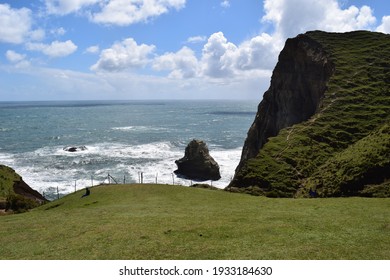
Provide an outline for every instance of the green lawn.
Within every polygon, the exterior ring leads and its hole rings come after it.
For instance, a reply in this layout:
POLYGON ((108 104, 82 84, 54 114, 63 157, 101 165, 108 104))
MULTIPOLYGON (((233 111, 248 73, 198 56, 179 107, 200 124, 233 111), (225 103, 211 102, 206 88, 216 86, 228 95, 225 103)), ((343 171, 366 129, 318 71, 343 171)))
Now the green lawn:
POLYGON ((274 199, 227 192, 168 185, 113 185, 92 188, 90 197, 81 198, 82 191, 72 194, 23 214, 0 216, 0 259, 390 259, 390 200, 378 198, 281 199, 274 199))

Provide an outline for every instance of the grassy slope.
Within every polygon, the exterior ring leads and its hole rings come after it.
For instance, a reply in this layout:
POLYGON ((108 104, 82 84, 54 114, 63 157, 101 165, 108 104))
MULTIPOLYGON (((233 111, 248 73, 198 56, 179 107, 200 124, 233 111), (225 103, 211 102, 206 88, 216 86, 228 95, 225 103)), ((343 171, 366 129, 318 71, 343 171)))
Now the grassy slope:
MULTIPOLYGON (((361 160, 362 165, 358 172, 354 174, 354 178, 349 178, 349 169, 338 170, 338 181, 332 180, 332 187, 326 186, 315 182, 324 182, 335 175, 334 163, 340 158, 366 157, 371 164, 375 158, 377 166, 383 166, 390 171, 390 145, 379 145, 389 140, 389 133, 379 133, 380 129, 390 122, 390 35, 368 32, 357 32, 342 34, 318 32, 311 32, 307 34, 322 44, 330 54, 336 66, 336 73, 331 77, 322 105, 314 116, 307 121, 282 130, 278 136, 269 139, 268 143, 264 146, 255 159, 249 160, 241 175, 245 178, 255 178, 259 182, 260 192, 270 196, 292 196, 299 190, 300 194, 306 193, 310 187, 316 188, 321 196, 357 195, 368 184, 380 184, 386 188, 388 178, 382 178, 382 182, 373 182, 365 180, 359 181, 359 178, 369 178, 372 166, 361 160), (370 154, 363 150, 349 147, 371 134, 376 136, 375 142, 370 142, 370 154), (343 181, 344 177, 350 181, 343 181), (353 182, 350 186, 347 182, 353 182)), ((379 192, 365 191, 364 195, 375 195, 379 192)), ((367 143, 370 139, 374 141, 374 137, 369 137, 363 142, 367 143)))
POLYGON ((319 199, 272 199, 225 192, 166 185, 116 185, 93 188, 89 197, 81 199, 82 191, 44 205, 28 213, 0 217, 0 259, 390 259, 390 203, 389 199, 345 198, 319 199))
POLYGON ((20 181, 21 177, 12 169, 6 166, 2 165, 0 165, 0 201, 5 201, 7 195, 11 193, 14 193, 13 189, 14 181, 20 181))

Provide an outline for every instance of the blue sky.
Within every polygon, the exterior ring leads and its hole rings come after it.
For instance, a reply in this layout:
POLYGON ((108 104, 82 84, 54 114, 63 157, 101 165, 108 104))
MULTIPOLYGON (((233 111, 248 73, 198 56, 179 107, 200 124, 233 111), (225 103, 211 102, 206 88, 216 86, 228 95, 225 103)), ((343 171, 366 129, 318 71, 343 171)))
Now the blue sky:
POLYGON ((343 32, 362 29, 390 33, 390 1, 384 0, 217 0, 50 0, 20 1, 0 1, 0 101, 37 100, 122 99, 261 99, 263 92, 268 88, 272 71, 286 39, 314 29, 336 32, 343 32))

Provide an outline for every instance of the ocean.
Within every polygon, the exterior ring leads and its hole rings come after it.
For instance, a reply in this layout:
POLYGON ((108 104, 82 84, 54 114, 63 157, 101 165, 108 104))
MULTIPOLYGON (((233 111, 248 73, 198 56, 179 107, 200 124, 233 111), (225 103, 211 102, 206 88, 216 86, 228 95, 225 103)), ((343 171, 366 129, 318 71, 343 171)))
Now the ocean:
POLYGON ((58 101, 36 102, 0 102, 0 164, 8 165, 21 175, 26 183, 50 199, 57 193, 57 187, 61 195, 90 186, 112 182, 124 183, 133 183, 140 182, 142 173, 143 183, 181 184, 187 186, 194 182, 177 177, 173 172, 176 168, 175 160, 183 158, 185 148, 192 139, 204 140, 207 144, 211 155, 219 164, 222 178, 218 181, 204 182, 220 188, 227 186, 232 178, 241 156, 241 151, 249 128, 254 119, 257 109, 257 101, 158 101, 58 101), (65 151, 67 147, 79 147, 76 152, 65 151))

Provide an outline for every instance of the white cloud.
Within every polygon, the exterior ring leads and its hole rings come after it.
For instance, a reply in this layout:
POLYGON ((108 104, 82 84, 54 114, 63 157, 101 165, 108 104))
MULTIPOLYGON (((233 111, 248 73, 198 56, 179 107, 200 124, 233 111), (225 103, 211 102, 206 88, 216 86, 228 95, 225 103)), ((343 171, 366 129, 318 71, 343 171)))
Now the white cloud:
POLYGON ((276 33, 285 38, 292 37, 310 30, 320 29, 325 31, 338 32, 344 32, 359 29, 370 29, 376 20, 370 7, 363 5, 360 9, 355 6, 351 6, 346 9, 342 9, 336 0, 322 1, 324 0, 265 0, 264 3, 265 16, 262 18, 263 22, 270 22, 274 24, 276 33))
POLYGON ((24 54, 20 54, 12 50, 8 50, 5 54, 6 57, 9 62, 16 68, 26 68, 30 66, 30 61, 26 60, 26 55, 24 54))
POLYGON ((207 40, 207 37, 205 36, 192 36, 194 37, 189 37, 186 41, 186 43, 196 43, 203 42, 207 40))
POLYGON ((104 3, 101 11, 91 15, 91 20, 98 23, 118 25, 125 26, 140 22, 145 22, 151 18, 159 16, 166 13, 171 9, 175 9, 178 10, 184 7, 186 0, 115 0, 111 0, 106 3, 104 3))
POLYGON ((381 25, 377 27, 376 31, 384 33, 386 33, 390 34, 390 16, 385 16, 382 19, 382 21, 381 25))
POLYGON ((56 36, 63 36, 66 32, 66 30, 62 27, 61 27, 54 29, 50 30, 50 33, 56 36))
POLYGON ((23 43, 26 38, 29 35, 32 23, 31 10, 26 8, 16 9, 11 8, 8 4, 0 4, 0 42, 11 43, 18 44, 23 43))
POLYGON ((136 41, 132 38, 128 38, 121 42, 116 43, 109 48, 102 51, 99 58, 98 62, 91 67, 91 70, 98 71, 104 71, 113 72, 122 71, 131 68, 136 68, 145 66, 150 60, 148 56, 154 52, 155 46, 153 45, 148 45, 144 44, 138 45, 136 41))
POLYGON ((182 49, 175 53, 167 53, 161 56, 157 57, 154 61, 153 65, 153 69, 160 71, 166 70, 171 71, 169 77, 172 78, 192 78, 197 75, 198 67, 198 61, 194 53, 191 49, 187 47, 183 47, 182 49))
POLYGON ((228 42, 223 33, 219 32, 211 35, 206 43, 203 48, 202 53, 202 73, 207 76, 214 77, 212 78, 228 77, 232 76, 233 72, 232 63, 230 59, 231 58, 231 54, 237 52, 237 47, 232 43, 228 42))
POLYGON ((169 77, 180 78, 191 78, 195 77, 204 78, 217 78, 222 79, 255 74, 253 70, 258 71, 271 69, 275 66, 278 49, 279 42, 269 35, 264 33, 249 40, 244 42, 238 46, 228 41, 222 32, 218 32, 211 35, 203 48, 201 57, 198 59, 195 55, 194 51, 187 47, 184 47, 176 53, 167 53, 154 59, 153 69, 159 71, 170 71, 169 77))
POLYGON ((95 54, 99 53, 100 48, 99 47, 98 45, 96 45, 88 47, 85 51, 86 53, 95 54))
POLYGON ((229 8, 230 7, 230 3, 229 0, 226 0, 222 1, 220 5, 221 5, 221 7, 225 8, 229 8))
POLYGON ((102 0, 45 0, 46 9, 47 13, 51 14, 64 15, 79 11, 81 9, 85 7, 93 5, 99 2, 102 2, 102 0))
POLYGON ((50 44, 36 43, 27 43, 26 46, 27 49, 33 51, 39 51, 50 57, 62 57, 67 56, 71 54, 77 50, 77 46, 70 40, 64 41, 66 42, 55 41, 50 44))
POLYGON ((40 41, 44 39, 46 35, 44 30, 42 29, 35 29, 37 30, 32 30, 29 34, 29 39, 33 41, 40 41))
POLYGON ((149 76, 128 72, 113 73, 109 72, 89 73, 68 70, 34 67, 23 68, 11 66, 0 65, 0 100, 8 100, 11 94, 14 100, 45 100, 49 99, 68 100, 107 99, 181 99, 189 98, 198 99, 215 99, 223 97, 227 99, 258 98, 260 93, 265 90, 270 76, 259 75, 237 79, 232 79, 227 82, 201 78, 194 78, 185 80, 155 76, 149 76), (15 83, 9 79, 9 73, 22 75, 29 78, 22 83, 15 83))
POLYGON ((65 15, 72 13, 79 13, 84 15, 88 15, 91 21, 98 23, 125 26, 140 22, 143 22, 166 13, 170 10, 173 9, 179 10, 185 6, 186 0, 45 0, 46 11, 48 14, 65 15))
POLYGON ((280 47, 282 43, 275 37, 273 37, 266 33, 263 33, 259 35, 248 40, 244 42, 240 45, 236 54, 233 54, 234 60, 234 65, 236 69, 244 70, 263 69, 271 69, 275 66, 276 62, 276 58, 279 52, 280 47))
POLYGON ((8 50, 5 55, 8 61, 12 63, 17 63, 25 59, 26 55, 22 54, 20 54, 12 50, 8 50))
POLYGON ((254 37, 244 42, 237 46, 227 40, 222 32, 218 32, 211 35, 203 49, 201 61, 202 65, 202 74, 209 77, 220 78, 233 76, 243 76, 245 71, 260 70, 268 70, 274 67, 279 50, 280 42, 273 37, 265 33, 254 37))

